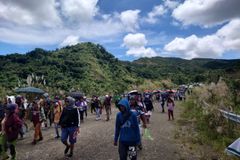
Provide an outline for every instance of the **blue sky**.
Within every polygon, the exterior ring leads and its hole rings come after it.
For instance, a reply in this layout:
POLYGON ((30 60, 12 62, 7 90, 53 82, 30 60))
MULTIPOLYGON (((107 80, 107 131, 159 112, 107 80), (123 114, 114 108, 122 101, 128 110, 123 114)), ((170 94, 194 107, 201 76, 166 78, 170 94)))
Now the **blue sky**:
POLYGON ((156 56, 173 57, 179 57, 187 59, 198 58, 210 58, 233 59, 240 58, 240 12, 239 8, 240 4, 240 0, 145 0, 40 0, 14 0, 8 1, 4 0, 0 0, 0 55, 15 53, 25 53, 37 48, 43 48, 47 50, 53 50, 68 45, 74 45, 78 43, 89 41, 103 45, 108 51, 117 57, 122 60, 133 60, 142 57, 152 57, 156 56))

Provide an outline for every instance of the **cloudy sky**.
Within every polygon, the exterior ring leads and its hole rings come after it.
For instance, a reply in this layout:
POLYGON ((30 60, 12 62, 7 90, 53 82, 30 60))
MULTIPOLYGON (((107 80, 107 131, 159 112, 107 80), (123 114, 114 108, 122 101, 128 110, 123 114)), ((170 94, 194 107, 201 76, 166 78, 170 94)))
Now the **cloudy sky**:
POLYGON ((40 0, 0 0, 0 54, 21 53, 25 53, 35 48, 43 48, 48 50, 52 50, 66 46, 88 41, 101 44, 110 52, 120 59, 125 60, 132 60, 141 57, 152 57, 156 56, 171 57, 179 57, 189 59, 200 57, 203 58, 220 58, 231 59, 240 58, 240 0, 40 0))

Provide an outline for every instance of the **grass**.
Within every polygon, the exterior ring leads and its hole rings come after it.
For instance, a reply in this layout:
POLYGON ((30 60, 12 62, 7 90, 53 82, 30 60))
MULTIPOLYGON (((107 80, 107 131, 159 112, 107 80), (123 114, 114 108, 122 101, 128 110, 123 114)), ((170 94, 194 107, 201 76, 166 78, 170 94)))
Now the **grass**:
POLYGON ((232 122, 222 118, 219 119, 218 114, 210 112, 209 114, 204 114, 204 111, 201 106, 198 105, 194 99, 189 99, 181 104, 182 108, 181 118, 183 118, 177 123, 181 126, 187 126, 188 130, 185 138, 181 137, 177 132, 176 137, 180 137, 186 141, 187 138, 189 140, 188 141, 192 147, 198 150, 199 147, 204 146, 203 151, 205 146, 210 146, 210 147, 212 151, 207 151, 208 153, 212 152, 214 156, 216 153, 217 155, 220 159, 235 159, 232 157, 228 157, 224 152, 225 148, 238 138, 240 134, 239 125, 234 122, 232 122), (218 132, 216 128, 221 127, 222 131, 223 132, 218 132), (189 125, 192 124, 194 125, 189 125))

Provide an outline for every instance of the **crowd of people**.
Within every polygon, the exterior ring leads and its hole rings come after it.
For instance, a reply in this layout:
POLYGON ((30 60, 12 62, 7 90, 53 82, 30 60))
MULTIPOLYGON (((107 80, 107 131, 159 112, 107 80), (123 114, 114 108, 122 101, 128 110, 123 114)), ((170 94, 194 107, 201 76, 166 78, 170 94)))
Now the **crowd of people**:
MULTIPOLYGON (((94 96, 90 99, 88 99, 84 96, 73 97, 67 96, 62 98, 55 96, 52 100, 49 95, 40 98, 36 97, 31 103, 26 104, 26 100, 23 96, 17 95, 14 100, 6 97, 0 105, 0 120, 1 124, 0 131, 0 155, 2 159, 10 158, 6 151, 10 150, 11 159, 16 159, 16 154, 15 145, 18 138, 22 139, 29 128, 25 120, 29 120, 33 123, 34 131, 32 146, 43 140, 42 127, 48 128, 54 125, 55 131, 55 138, 60 139, 65 146, 64 155, 71 158, 73 155, 74 145, 77 140, 77 136, 80 132, 80 126, 88 115, 88 108, 92 114, 96 115, 95 121, 102 120, 102 116, 104 109, 106 114, 106 122, 111 119, 113 99, 111 95, 105 95, 102 101, 98 96, 94 96)), ((142 150, 143 146, 141 139, 144 130, 150 122, 150 118, 153 110, 154 110, 153 100, 156 100, 164 113, 165 103, 168 110, 168 116, 169 120, 174 120, 173 112, 175 105, 173 92, 169 92, 168 95, 158 94, 153 95, 148 93, 144 94, 136 93, 138 94, 129 94, 115 100, 114 102, 119 111, 116 116, 114 143, 114 145, 118 145, 120 160, 126 160, 129 156, 132 160, 137 159, 137 150, 142 150)))

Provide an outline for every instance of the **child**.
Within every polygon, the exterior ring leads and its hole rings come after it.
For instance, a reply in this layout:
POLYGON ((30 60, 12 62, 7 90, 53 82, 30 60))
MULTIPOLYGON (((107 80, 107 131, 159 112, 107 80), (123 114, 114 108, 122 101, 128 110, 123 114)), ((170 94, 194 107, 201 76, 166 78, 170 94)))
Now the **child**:
POLYGON ((173 111, 174 109, 174 105, 175 107, 174 101, 170 98, 167 99, 168 115, 169 119, 167 120, 171 120, 171 116, 172 118, 173 121, 174 119, 173 111))

